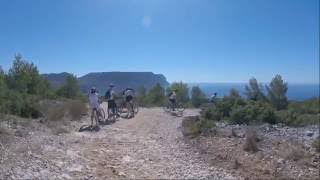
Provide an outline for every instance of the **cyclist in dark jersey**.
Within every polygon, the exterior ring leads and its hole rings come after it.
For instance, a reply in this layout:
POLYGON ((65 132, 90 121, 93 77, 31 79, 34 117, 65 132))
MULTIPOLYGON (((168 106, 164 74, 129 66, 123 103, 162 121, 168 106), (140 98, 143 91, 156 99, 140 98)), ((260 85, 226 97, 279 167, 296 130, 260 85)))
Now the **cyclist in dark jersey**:
MULTIPOLYGON (((116 95, 115 91, 114 90, 114 86, 115 85, 111 84, 110 83, 109 88, 105 95, 105 98, 108 102, 108 109, 111 109, 112 113, 115 114, 117 113, 116 108, 117 110, 117 106, 115 101, 116 95)), ((108 112, 109 114, 109 111, 108 112)))

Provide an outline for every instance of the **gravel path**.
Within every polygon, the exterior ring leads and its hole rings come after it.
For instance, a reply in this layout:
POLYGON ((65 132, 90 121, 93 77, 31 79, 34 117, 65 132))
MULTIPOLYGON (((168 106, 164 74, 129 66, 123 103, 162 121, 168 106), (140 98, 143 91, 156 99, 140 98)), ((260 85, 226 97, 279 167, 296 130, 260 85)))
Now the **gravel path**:
MULTIPOLYGON (((11 156, 15 156, 17 160, 13 162, 5 161, 9 166, 0 166, 0 179, 14 178, 35 178, 56 179, 54 178, 69 179, 79 178, 90 179, 117 178, 152 179, 154 178, 169 179, 200 179, 235 179, 221 168, 209 166, 191 147, 184 143, 183 138, 179 130, 182 119, 181 117, 175 117, 163 112, 161 108, 144 109, 133 119, 122 119, 114 124, 109 126, 104 126, 98 133, 82 132, 82 133, 74 131, 68 134, 58 135, 60 136, 45 134, 43 131, 34 133, 25 139, 25 144, 41 144, 39 148, 29 150, 30 148, 25 152, 12 151, 11 156), (27 152, 27 156, 21 155, 27 152)), ((196 115, 198 110, 186 110, 185 115, 196 115)), ((20 147, 24 142, 17 142, 20 147)), ((75 128, 79 127, 82 124, 77 124, 75 128)), ((89 123, 88 119, 82 123, 89 123)))

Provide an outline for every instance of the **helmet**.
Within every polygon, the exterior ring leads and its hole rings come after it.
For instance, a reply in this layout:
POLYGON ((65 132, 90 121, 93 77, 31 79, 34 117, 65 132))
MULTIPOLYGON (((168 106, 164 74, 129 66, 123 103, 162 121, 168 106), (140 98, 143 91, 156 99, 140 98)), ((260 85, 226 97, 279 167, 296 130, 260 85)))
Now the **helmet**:
POLYGON ((111 83, 110 82, 109 87, 114 87, 114 85, 115 84, 111 83))
POLYGON ((93 87, 92 86, 91 91, 92 94, 97 92, 96 87, 93 87))

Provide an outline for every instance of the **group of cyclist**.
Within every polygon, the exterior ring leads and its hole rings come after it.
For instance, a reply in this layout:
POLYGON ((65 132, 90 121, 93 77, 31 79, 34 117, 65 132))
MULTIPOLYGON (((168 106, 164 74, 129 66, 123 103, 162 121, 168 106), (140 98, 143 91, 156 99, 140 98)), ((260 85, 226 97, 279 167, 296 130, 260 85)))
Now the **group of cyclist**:
MULTIPOLYGON (((115 86, 112 84, 110 84, 108 89, 103 98, 103 100, 107 101, 108 105, 108 116, 109 118, 111 112, 114 115, 119 117, 117 104, 116 101, 117 95, 114 89, 115 86)), ((122 91, 122 97, 123 101, 127 107, 128 113, 128 117, 132 118, 135 115, 133 107, 133 102, 135 95, 134 89, 130 88, 127 88, 122 91)), ((93 119, 94 113, 95 112, 99 113, 100 105, 102 101, 99 97, 99 93, 95 87, 92 87, 91 90, 88 95, 91 112, 91 119, 93 119)), ((176 111, 177 97, 177 90, 174 89, 173 91, 168 94, 168 97, 172 111, 176 111)), ((216 99, 217 95, 217 93, 215 93, 210 97, 209 101, 210 103, 214 103, 216 99)))
MULTIPOLYGON (((114 89, 114 85, 110 84, 108 89, 105 94, 101 99, 99 93, 96 88, 97 87, 92 87, 88 95, 90 108, 91 112, 91 118, 92 120, 95 112, 99 113, 100 105, 102 101, 107 101, 108 105, 108 118, 110 114, 111 113, 116 116, 120 116, 118 112, 117 102, 116 104, 117 95, 114 89)), ((123 90, 122 95, 123 100, 126 105, 130 105, 128 109, 128 116, 132 117, 134 116, 132 104, 134 99, 134 90, 131 88, 125 88, 127 89, 123 90)))

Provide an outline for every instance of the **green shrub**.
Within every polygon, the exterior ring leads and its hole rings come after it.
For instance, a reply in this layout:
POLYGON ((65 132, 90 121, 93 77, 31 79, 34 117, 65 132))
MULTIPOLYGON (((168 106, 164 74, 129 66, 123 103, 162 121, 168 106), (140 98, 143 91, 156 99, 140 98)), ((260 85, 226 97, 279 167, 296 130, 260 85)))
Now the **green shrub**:
POLYGON ((42 116, 42 115, 40 111, 39 101, 39 97, 30 95, 25 95, 24 98, 24 105, 21 110, 20 115, 20 116, 30 118, 37 118, 42 116))
POLYGON ((215 123, 216 122, 205 119, 201 119, 201 120, 197 122, 190 127, 190 134, 194 136, 198 135, 202 133, 207 133, 212 129, 215 127, 215 123))
POLYGON ((73 75, 70 74, 66 77, 65 84, 58 89, 56 93, 58 94, 56 95, 63 97, 73 99, 78 98, 81 93, 80 92, 80 86, 79 88, 77 77, 73 75))
POLYGON ((258 116, 258 120, 261 122, 272 124, 276 124, 277 122, 277 117, 275 113, 275 110, 272 108, 267 106, 266 108, 262 110, 261 114, 258 116))
POLYGON ((230 114, 230 123, 235 124, 257 124, 264 123, 275 124, 277 121, 277 117, 275 113, 275 111, 269 104, 260 102, 250 101, 247 105, 243 106, 237 106, 233 108, 230 114))
POLYGON ((222 115, 222 117, 229 117, 230 115, 230 111, 231 113, 232 107, 235 105, 232 103, 233 102, 229 100, 224 98, 222 101, 218 101, 216 104, 216 107, 217 111, 221 113, 222 115))
POLYGON ((198 122, 198 125, 200 129, 200 130, 202 133, 206 133, 210 131, 210 130, 216 126, 215 122, 210 120, 202 119, 198 122))
POLYGON ((289 111, 278 111, 277 110, 276 115, 278 122, 282 123, 288 126, 300 127, 304 126, 311 125, 319 124, 320 114, 300 114, 292 110, 287 110, 289 111))
POLYGON ((148 92, 146 99, 145 97, 145 100, 146 104, 150 106, 151 104, 151 106, 156 105, 154 106, 159 106, 163 105, 165 98, 165 91, 163 87, 158 83, 148 92))
POLYGON ((248 85, 246 85, 245 90, 246 90, 245 94, 249 100, 256 101, 266 101, 266 98, 264 94, 263 93, 263 89, 262 85, 258 83, 258 82, 255 78, 251 78, 248 85))
POLYGON ((210 108, 207 108, 201 112, 201 117, 208 120, 219 121, 222 119, 222 115, 221 112, 218 111, 217 108, 213 107, 208 107, 210 108))
POLYGON ((297 113, 302 114, 319 114, 320 112, 320 99, 318 98, 315 98, 300 102, 290 102, 288 109, 297 113))
POLYGON ((231 113, 230 116, 230 123, 233 124, 249 124, 250 119, 249 121, 247 114, 247 111, 245 107, 237 107, 239 108, 234 108, 231 113))
POLYGON ((191 101, 193 106, 197 108, 199 107, 206 102, 207 102, 206 96, 205 95, 198 86, 194 86, 196 87, 192 87, 191 96, 191 101))
POLYGON ((266 86, 268 93, 268 97, 270 102, 273 106, 275 108, 278 110, 280 110, 287 109, 288 105, 287 90, 288 92, 288 84, 281 79, 283 78, 279 75, 276 75, 272 80, 269 85, 270 86, 266 86))

